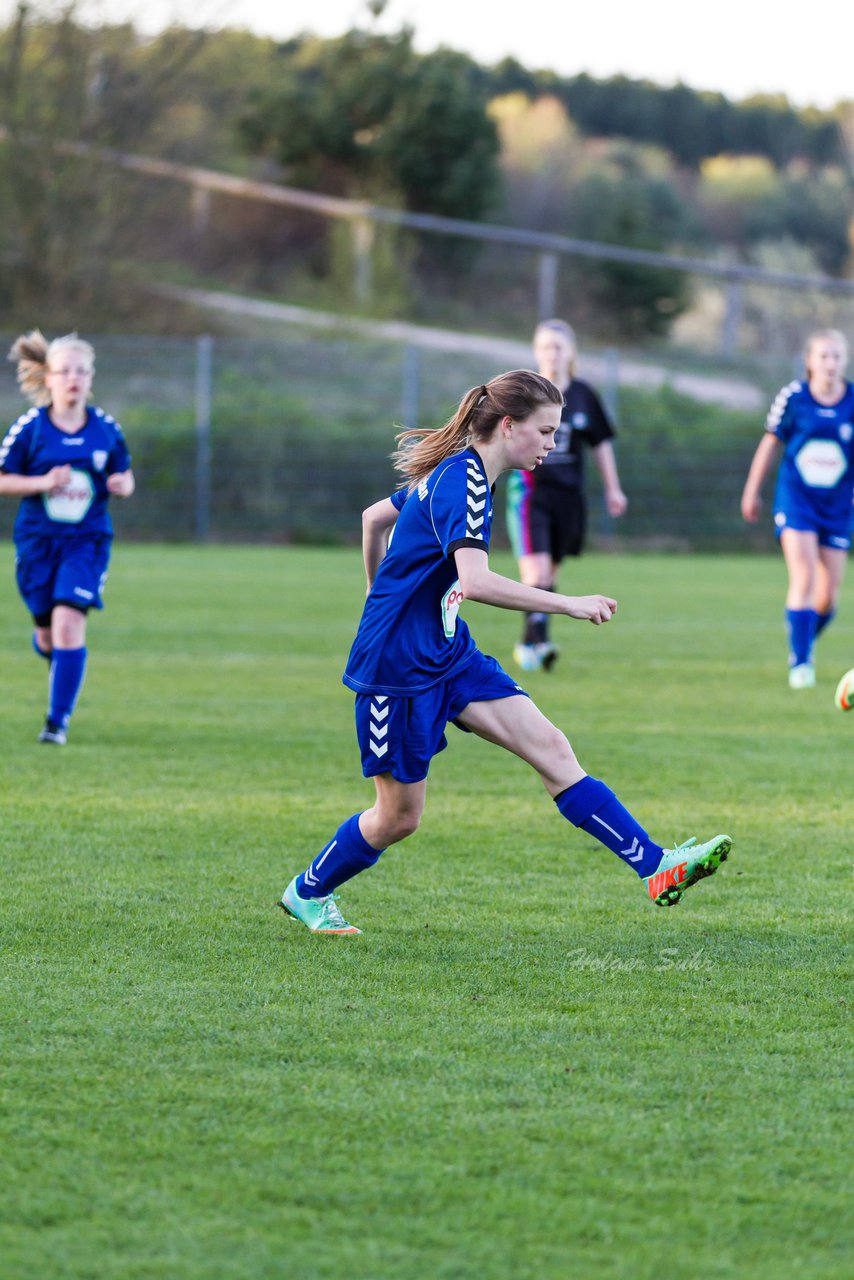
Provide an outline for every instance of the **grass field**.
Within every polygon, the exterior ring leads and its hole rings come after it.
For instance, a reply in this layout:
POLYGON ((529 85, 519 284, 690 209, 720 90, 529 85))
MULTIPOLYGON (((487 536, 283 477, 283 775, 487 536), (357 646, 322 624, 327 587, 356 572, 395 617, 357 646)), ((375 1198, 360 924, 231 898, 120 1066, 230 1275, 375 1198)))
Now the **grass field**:
MULTIPOLYGON (((733 859, 671 911, 655 909, 625 866, 562 820, 521 762, 456 731, 432 771, 427 813, 419 833, 342 891, 345 914, 366 931, 355 940, 314 938, 274 908, 285 882, 372 793, 359 774, 350 696, 339 681, 363 592, 358 551, 118 546, 104 615, 91 621, 89 678, 65 750, 37 746, 47 673, 30 651, 25 614, 13 590, 10 546, 0 554, 3 919, 0 1275, 6 1280, 242 1280, 389 1277, 424 1280, 637 1280, 851 1276, 851 924, 854 719, 833 709, 834 679, 854 662, 848 601, 821 646, 818 689, 793 695, 784 684, 783 563, 767 558, 588 557, 572 570, 575 588, 616 594, 621 611, 607 628, 559 622, 563 654, 556 674, 530 676, 526 687, 569 734, 586 769, 609 782, 662 842, 731 831, 733 859)), ((475 606, 466 612, 481 647, 506 660, 517 632, 516 615, 475 606)))

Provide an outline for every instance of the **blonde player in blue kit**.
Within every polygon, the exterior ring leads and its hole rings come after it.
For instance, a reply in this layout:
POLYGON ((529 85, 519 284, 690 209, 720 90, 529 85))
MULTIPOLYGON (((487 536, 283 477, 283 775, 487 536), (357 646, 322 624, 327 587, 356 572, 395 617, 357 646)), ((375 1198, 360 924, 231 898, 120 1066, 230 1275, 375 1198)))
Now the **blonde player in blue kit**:
POLYGON ((50 664, 48 716, 38 741, 59 746, 66 744, 68 725, 85 675, 87 611, 101 608, 113 534, 108 505, 110 496, 129 497, 136 487, 122 430, 109 414, 87 405, 94 374, 94 352, 91 345, 72 333, 48 343, 38 329, 16 340, 8 356, 16 362, 20 387, 35 407, 12 424, 0 446, 0 494, 22 498, 14 526, 17 587, 34 621, 33 648, 50 664))
POLYGON ((364 512, 364 553, 369 592, 343 680, 356 694, 356 723, 364 776, 374 778, 376 797, 372 808, 348 818, 305 870, 290 881, 281 898, 285 911, 316 933, 359 934, 341 915, 333 890, 376 862, 386 847, 415 832, 423 812, 430 759, 446 746, 445 729, 449 721, 518 755, 536 770, 563 818, 590 833, 638 873, 656 904, 673 905, 692 884, 713 873, 728 855, 732 840, 723 834, 699 845, 692 839, 670 850, 656 843, 604 783, 585 774, 564 734, 552 725, 495 659, 480 652, 458 610, 465 599, 521 611, 540 610, 601 624, 612 619, 617 601, 602 595, 572 597, 531 587, 495 573, 488 566, 494 482, 506 469, 534 470, 553 449, 564 397, 550 380, 526 370, 509 372, 467 392, 449 423, 435 431, 409 430, 399 436, 395 462, 407 486, 364 512))
POLYGON ((774 522, 788 571, 786 617, 789 639, 789 685, 796 690, 815 686, 814 642, 833 619, 852 537, 854 482, 854 386, 844 377, 848 356, 847 342, 840 332, 826 328, 809 335, 805 350, 806 379, 790 382, 777 395, 767 417, 766 432, 755 453, 741 499, 742 514, 747 522, 756 523, 761 512, 761 491, 764 480, 776 461, 780 461, 774 500, 774 522))

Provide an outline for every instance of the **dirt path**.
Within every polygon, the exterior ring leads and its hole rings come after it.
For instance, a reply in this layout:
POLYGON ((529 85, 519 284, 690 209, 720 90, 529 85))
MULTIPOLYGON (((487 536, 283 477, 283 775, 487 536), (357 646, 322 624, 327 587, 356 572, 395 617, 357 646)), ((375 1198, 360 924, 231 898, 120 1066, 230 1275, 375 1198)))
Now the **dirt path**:
MULTIPOLYGON (((380 338, 445 352, 487 355, 511 368, 530 365, 530 344, 396 321, 381 321, 352 317, 216 291, 164 284, 151 286, 151 290, 160 296, 186 302, 197 307, 228 314, 297 325, 303 328, 352 333, 363 337, 380 338)), ((761 389, 743 379, 672 371, 660 366, 620 357, 617 368, 619 384, 653 391, 666 384, 698 401, 717 404, 728 408, 761 411, 768 399, 761 389)), ((602 387, 610 375, 605 357, 580 353, 579 374, 602 387)))

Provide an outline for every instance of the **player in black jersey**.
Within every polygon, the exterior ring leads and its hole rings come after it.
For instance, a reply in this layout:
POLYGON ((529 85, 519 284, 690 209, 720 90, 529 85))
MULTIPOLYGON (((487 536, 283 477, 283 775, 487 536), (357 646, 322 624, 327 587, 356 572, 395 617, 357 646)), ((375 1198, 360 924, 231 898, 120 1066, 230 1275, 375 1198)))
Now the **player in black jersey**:
MULTIPOLYGON (((556 443, 545 464, 534 472, 512 472, 508 480, 507 525, 523 584, 554 591, 558 567, 564 557, 581 555, 586 527, 586 508, 584 492, 584 448, 591 448, 603 482, 607 511, 614 517, 624 514, 628 502, 621 488, 612 443, 615 432, 595 391, 586 383, 574 376, 577 350, 573 329, 563 320, 547 320, 538 325, 534 335, 534 354, 539 373, 552 381, 565 396, 556 443)), ((548 640, 548 614, 527 613, 521 643, 514 648, 514 657, 523 670, 549 669, 557 658, 558 648, 548 640)))

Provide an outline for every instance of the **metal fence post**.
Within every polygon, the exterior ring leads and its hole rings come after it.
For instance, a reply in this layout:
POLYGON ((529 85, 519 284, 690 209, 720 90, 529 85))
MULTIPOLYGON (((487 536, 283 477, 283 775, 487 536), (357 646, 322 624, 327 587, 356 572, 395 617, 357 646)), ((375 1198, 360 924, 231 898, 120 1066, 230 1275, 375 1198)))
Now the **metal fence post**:
POLYGON ((354 255, 354 292, 357 302, 367 305, 371 302, 373 281, 372 254, 375 232, 375 226, 368 217, 356 217, 352 223, 352 232, 354 255))
POLYGON ((538 255, 538 294, 537 305, 538 309, 537 320, 541 321, 552 317, 556 314, 557 300, 557 285, 559 262, 557 253, 551 252, 543 252, 538 255))
POLYGON ((207 231, 210 222, 211 202, 211 194, 208 189, 197 185, 191 188, 191 225, 194 236, 201 236, 207 231))
POLYGON ((606 349, 603 354, 603 384, 601 390, 603 403, 611 420, 616 424, 619 414, 619 349, 611 347, 606 349))
POLYGON ((744 290, 741 281, 730 279, 727 284, 725 290, 725 310, 722 323, 721 338, 721 354, 726 360, 733 360, 738 349, 738 341, 743 312, 744 290))
MULTIPOLYGON (((619 352, 617 348, 609 347, 603 353, 603 378, 601 390, 601 397, 608 416, 613 423, 617 423, 619 412, 619 352)), ((614 520, 603 501, 600 516, 600 526, 602 535, 610 540, 614 534, 614 520)))
POLYGON ((200 335, 196 341, 195 399, 196 431, 196 482, 195 505, 195 533, 197 542, 206 542, 209 536, 211 492, 211 429, 213 338, 209 335, 200 335))
POLYGON ((420 384, 420 351, 415 345, 407 344, 404 349, 402 398, 401 399, 401 414, 402 424, 408 428, 418 427, 420 384))

